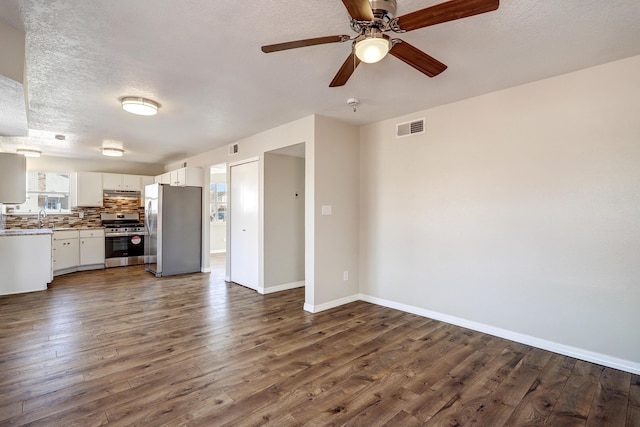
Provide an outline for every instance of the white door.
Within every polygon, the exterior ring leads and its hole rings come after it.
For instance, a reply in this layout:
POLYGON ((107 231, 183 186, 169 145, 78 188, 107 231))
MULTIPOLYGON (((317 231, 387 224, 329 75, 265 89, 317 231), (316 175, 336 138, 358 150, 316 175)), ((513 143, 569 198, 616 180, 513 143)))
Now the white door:
POLYGON ((258 261, 259 249, 258 240, 259 236, 258 231, 259 173, 258 162, 254 161, 230 167, 230 258, 230 276, 232 281, 255 290, 258 288, 258 261))

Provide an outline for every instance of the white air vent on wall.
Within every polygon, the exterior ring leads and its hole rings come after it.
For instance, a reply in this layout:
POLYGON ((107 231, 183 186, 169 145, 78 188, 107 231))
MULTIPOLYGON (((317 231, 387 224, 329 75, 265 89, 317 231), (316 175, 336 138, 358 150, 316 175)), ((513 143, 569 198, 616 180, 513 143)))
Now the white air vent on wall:
POLYGON ((234 144, 229 144, 228 149, 228 154, 230 155, 234 155, 238 153, 238 143, 232 143, 234 144))
POLYGON ((413 121, 397 124, 396 135, 397 138, 418 134, 425 133, 425 128, 424 126, 425 118, 413 121))

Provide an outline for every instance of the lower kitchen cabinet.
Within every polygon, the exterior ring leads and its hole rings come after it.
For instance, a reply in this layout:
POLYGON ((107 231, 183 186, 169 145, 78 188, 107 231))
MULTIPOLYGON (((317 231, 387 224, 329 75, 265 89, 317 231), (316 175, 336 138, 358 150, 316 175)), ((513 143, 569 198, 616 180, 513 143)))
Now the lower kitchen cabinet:
POLYGON ((48 284, 52 279, 52 270, 51 261, 52 257, 51 246, 52 238, 50 230, 8 230, 0 233, 0 295, 4 295, 46 290, 48 284))
POLYGON ((63 231, 54 231, 53 236, 53 250, 52 254, 53 258, 53 268, 54 276, 71 272, 77 271, 77 269, 79 258, 79 230, 65 230, 63 231))
POLYGON ((105 237, 103 228, 98 230, 80 230, 79 235, 79 239, 80 243, 79 248, 79 266, 83 268, 89 266, 96 266, 96 268, 104 268, 105 260, 105 237))
POLYGON ((105 250, 104 229, 96 229, 94 230, 64 230, 54 231, 53 236, 53 275, 56 276, 77 271, 104 268, 105 264, 104 252, 105 250))

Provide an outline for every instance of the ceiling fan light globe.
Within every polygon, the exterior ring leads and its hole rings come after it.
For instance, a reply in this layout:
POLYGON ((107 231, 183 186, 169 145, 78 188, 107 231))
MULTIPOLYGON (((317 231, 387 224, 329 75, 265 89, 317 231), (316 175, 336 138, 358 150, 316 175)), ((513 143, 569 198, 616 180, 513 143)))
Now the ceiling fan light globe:
POLYGON ((373 38, 366 38, 357 42, 355 46, 355 53, 359 60, 366 63, 375 63, 380 61, 386 56, 390 49, 390 42, 388 39, 379 37, 373 38))

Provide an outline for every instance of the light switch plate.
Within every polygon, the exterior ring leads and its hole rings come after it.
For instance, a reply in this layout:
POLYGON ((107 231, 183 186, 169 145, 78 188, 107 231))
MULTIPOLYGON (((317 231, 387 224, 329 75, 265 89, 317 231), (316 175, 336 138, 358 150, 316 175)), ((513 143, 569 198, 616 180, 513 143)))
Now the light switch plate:
POLYGON ((332 215, 332 206, 330 205, 322 205, 322 215, 332 215))

